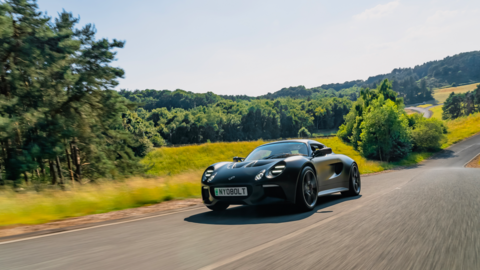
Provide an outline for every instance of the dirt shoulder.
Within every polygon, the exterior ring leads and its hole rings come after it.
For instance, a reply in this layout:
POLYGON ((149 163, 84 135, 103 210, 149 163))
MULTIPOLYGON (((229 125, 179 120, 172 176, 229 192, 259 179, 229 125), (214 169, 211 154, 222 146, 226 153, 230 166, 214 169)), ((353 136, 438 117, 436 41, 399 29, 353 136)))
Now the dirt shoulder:
POLYGON ((182 208, 199 206, 202 202, 201 199, 187 199, 181 200, 168 201, 153 205, 116 211, 111 212, 64 219, 43 224, 31 225, 20 225, 0 227, 0 242, 7 241, 20 238, 36 236, 83 228, 90 227, 113 222, 114 221, 122 221, 135 219, 159 214, 163 212, 167 213, 182 208))
POLYGON ((478 155, 468 163, 464 166, 467 168, 480 168, 480 154, 478 155))

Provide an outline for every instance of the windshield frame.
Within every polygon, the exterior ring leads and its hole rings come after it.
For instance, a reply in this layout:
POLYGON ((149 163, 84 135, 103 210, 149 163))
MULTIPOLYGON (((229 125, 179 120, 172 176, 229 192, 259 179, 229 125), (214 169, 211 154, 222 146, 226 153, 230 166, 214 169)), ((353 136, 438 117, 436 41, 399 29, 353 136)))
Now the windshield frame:
MULTIPOLYGON (((300 154, 302 153, 296 154, 292 153, 291 156, 306 156, 310 155, 308 144, 298 141, 287 141, 283 142, 279 142, 267 144, 262 145, 256 148, 248 154, 244 161, 263 160, 267 159, 265 158, 257 159, 253 159, 249 160, 249 157, 251 157, 253 153, 257 151, 257 150, 261 150, 261 148, 266 147, 278 145, 283 144, 302 144, 305 148, 305 152, 308 154, 300 154)), ((280 157, 278 158, 282 158, 284 157, 280 157)), ((276 155, 275 153, 274 157, 276 155)))

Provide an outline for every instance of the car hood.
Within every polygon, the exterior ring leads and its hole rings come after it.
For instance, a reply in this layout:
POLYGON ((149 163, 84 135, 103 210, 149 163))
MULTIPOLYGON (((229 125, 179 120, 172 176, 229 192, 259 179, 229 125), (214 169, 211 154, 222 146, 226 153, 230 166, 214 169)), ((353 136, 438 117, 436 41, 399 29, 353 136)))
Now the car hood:
POLYGON ((223 162, 215 164, 209 167, 214 169, 213 175, 216 176, 211 180, 205 182, 214 184, 224 182, 227 183, 236 183, 254 181, 255 176, 263 170, 268 171, 272 167, 278 163, 284 161, 282 162, 288 163, 289 160, 304 158, 303 156, 294 156, 296 157, 291 157, 275 159, 246 161, 242 162, 223 162))

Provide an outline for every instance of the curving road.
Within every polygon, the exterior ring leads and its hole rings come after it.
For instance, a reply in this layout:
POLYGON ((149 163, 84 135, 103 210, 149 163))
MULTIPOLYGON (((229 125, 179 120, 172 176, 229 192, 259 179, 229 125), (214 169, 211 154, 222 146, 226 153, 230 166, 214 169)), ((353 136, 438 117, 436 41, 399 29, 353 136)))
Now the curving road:
POLYGON ((443 105, 443 103, 441 104, 439 104, 431 106, 425 108, 417 107, 408 107, 404 108, 407 109, 418 112, 419 113, 424 114, 422 115, 426 118, 428 118, 432 117, 433 113, 430 109, 435 107, 443 105))
POLYGON ((292 208, 284 206, 242 207, 231 208, 222 214, 214 213, 202 207, 186 209, 182 212, 128 222, 17 241, 0 243, 0 269, 200 269, 438 269, 480 269, 480 170, 463 168, 465 164, 480 152, 480 134, 449 148, 434 158, 413 168, 363 177, 362 195, 355 198, 344 198, 339 195, 333 195, 321 198, 315 210, 308 213, 296 213, 292 208))

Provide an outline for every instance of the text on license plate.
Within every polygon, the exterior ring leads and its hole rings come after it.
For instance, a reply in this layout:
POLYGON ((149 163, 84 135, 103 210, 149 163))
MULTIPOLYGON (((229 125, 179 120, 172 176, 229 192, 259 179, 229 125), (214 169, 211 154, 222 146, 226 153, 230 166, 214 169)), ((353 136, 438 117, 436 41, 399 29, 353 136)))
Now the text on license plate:
POLYGON ((247 196, 247 188, 245 187, 233 187, 231 188, 215 188, 215 195, 218 196, 247 196))

